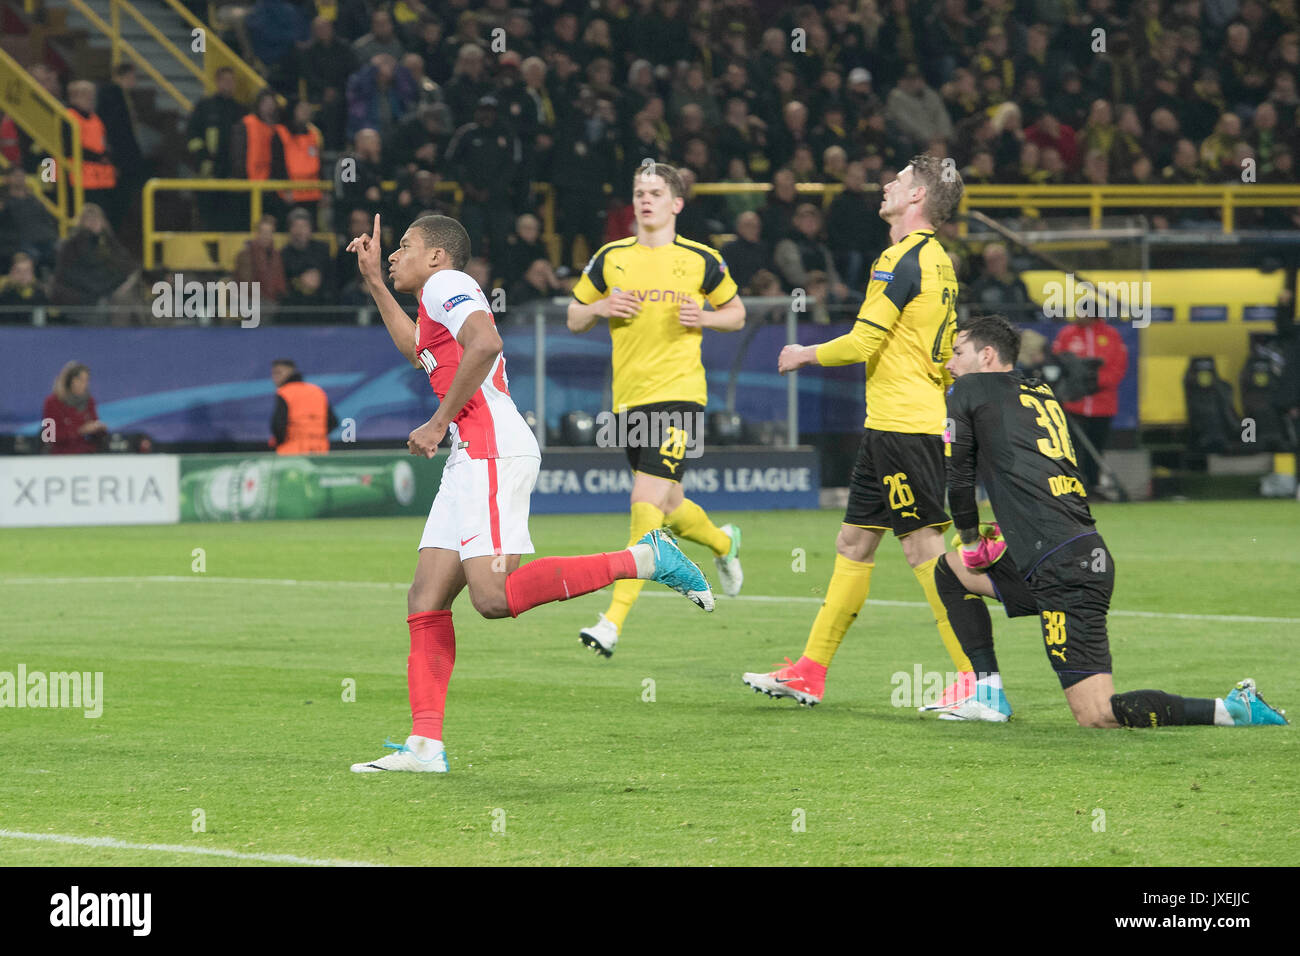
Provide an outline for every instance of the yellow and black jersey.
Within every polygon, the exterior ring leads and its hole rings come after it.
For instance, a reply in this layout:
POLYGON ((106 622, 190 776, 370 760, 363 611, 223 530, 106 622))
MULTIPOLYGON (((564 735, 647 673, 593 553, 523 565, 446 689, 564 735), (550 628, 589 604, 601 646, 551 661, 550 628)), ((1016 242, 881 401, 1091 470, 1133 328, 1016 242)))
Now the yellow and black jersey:
POLYGON ((931 230, 915 230, 884 251, 875 262, 854 330, 817 348, 818 363, 829 366, 866 362, 866 427, 877 430, 917 434, 942 434, 945 415, 944 391, 951 380, 944 367, 953 352, 958 284, 951 261, 931 230))
POLYGON ((705 299, 717 309, 733 298, 739 290, 719 252, 709 246, 680 237, 662 246, 650 248, 631 237, 604 245, 594 254, 572 292, 576 301, 588 305, 618 290, 632 293, 640 304, 640 311, 630 318, 609 317, 612 351, 614 412, 656 402, 681 401, 707 405, 705 372, 700 357, 702 330, 683 327, 679 322, 679 304, 690 296, 703 307, 705 299))

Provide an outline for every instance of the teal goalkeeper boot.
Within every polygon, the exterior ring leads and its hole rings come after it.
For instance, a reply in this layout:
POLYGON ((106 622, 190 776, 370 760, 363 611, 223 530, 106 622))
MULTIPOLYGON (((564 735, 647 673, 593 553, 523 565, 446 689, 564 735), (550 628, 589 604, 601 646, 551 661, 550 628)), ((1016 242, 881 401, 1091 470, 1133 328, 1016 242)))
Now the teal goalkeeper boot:
POLYGON ((1224 699, 1224 705, 1236 726, 1259 725, 1286 725, 1290 722, 1285 717, 1285 711, 1274 708, 1259 696, 1253 679, 1248 678, 1239 682, 1236 686, 1224 699))

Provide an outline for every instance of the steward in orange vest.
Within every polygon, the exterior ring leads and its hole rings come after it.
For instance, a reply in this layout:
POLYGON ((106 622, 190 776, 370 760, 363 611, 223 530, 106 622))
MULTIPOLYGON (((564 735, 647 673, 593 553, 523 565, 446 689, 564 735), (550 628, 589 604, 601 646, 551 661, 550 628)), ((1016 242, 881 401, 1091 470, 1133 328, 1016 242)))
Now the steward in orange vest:
POLYGON ((285 178, 285 166, 284 149, 280 137, 276 135, 276 116, 278 109, 274 94, 268 90, 259 94, 253 111, 245 115, 234 127, 231 147, 232 151, 231 173, 233 177, 254 180, 285 178))
MULTIPOLYGON (((87 81, 75 81, 68 85, 69 113, 79 127, 82 150, 81 171, 71 170, 74 184, 79 173, 83 178, 82 189, 88 191, 112 190, 117 184, 117 171, 110 158, 106 129, 102 120, 94 111, 95 89, 94 84, 87 81)), ((64 144, 70 151, 70 143, 64 144)))
POLYGON ((305 381, 292 360, 278 359, 272 363, 272 379, 277 385, 277 398, 271 422, 272 439, 270 443, 280 455, 324 454, 329 452, 328 433, 338 426, 338 421, 323 389, 305 381))
MULTIPOLYGON (((287 125, 281 124, 274 127, 283 149, 287 178, 293 180, 319 180, 321 168, 321 151, 323 144, 323 136, 319 129, 310 122, 313 106, 303 99, 294 105, 291 122, 287 125)), ((281 198, 290 204, 318 202, 322 197, 320 189, 284 191, 280 193, 281 198)))

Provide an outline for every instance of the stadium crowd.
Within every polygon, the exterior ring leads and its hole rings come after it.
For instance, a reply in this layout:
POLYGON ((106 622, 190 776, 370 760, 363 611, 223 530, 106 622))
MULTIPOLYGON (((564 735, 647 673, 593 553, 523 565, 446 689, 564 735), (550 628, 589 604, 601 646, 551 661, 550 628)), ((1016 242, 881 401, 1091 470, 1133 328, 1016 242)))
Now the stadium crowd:
MULTIPOLYGON (((952 158, 967 184, 1294 182, 1300 122, 1300 17, 1295 0, 935 0, 845 0, 791 5, 775 0, 546 0, 522 6, 507 0, 320 0, 259 0, 251 6, 219 5, 216 16, 226 39, 263 73, 269 85, 249 109, 236 101, 233 73, 218 74, 216 92, 197 103, 186 127, 187 165, 196 177, 333 179, 333 196, 307 191, 268 198, 272 231, 298 229, 293 251, 259 263, 254 240, 240 274, 264 271, 272 296, 301 304, 361 302, 355 267, 310 245, 315 227, 352 237, 376 212, 395 225, 430 210, 458 215, 472 235, 482 284, 537 298, 569 287, 571 269, 604 242, 632 234, 629 177, 646 158, 678 165, 690 190, 698 183, 772 183, 768 194, 691 195, 678 222, 681 235, 703 241, 734 236, 722 250, 744 292, 823 288, 830 302, 859 302, 869 263, 887 242, 874 191, 916 152, 952 158), (539 237, 540 182, 553 186, 560 253, 553 261, 539 237), (843 185, 828 204, 796 192, 796 182, 843 185), (440 184, 455 182, 464 193, 459 205, 440 184)), ((102 152, 87 157, 117 171, 99 180, 109 239, 139 198, 129 104, 134 72, 126 69, 96 91, 42 67, 37 79, 87 121, 103 123, 102 152)), ((42 276, 57 264, 50 228, 12 176, 0 207, 0 254, 26 254, 42 276)), ((1024 294, 1001 249, 972 254, 948 227, 942 238, 984 305, 1006 308, 1024 294)), ((212 192, 199 195, 194 226, 206 230, 248 230, 242 206, 212 192)), ((1242 211, 1238 228, 1291 228, 1300 224, 1300 209, 1242 211)), ((1156 228, 1210 226, 1211 210, 1145 209, 1156 228)), ((34 170, 12 130, 0 127, 0 152, 34 170)), ((21 270, 0 282, 0 302, 25 281, 21 270)))

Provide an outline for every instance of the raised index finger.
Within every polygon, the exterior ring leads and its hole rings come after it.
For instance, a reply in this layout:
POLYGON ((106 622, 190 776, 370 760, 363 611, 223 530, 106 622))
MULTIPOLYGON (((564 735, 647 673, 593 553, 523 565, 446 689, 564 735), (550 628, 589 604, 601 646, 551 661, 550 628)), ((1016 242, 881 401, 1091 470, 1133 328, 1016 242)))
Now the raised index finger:
POLYGON ((377 212, 375 216, 374 221, 373 233, 372 238, 378 244, 380 236, 380 216, 377 212))

